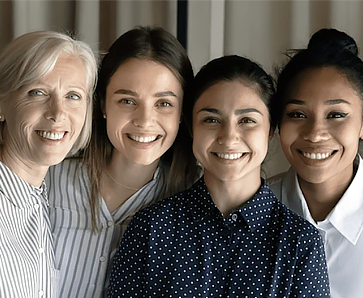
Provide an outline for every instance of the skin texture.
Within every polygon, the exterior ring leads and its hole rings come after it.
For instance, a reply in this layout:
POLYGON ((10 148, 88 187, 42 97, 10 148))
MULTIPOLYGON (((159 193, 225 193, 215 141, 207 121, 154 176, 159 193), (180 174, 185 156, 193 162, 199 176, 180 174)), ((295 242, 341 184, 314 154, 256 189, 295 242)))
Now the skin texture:
POLYGON ((166 67, 153 61, 130 58, 121 65, 111 78, 106 90, 106 97, 104 111, 106 117, 108 138, 114 147, 110 163, 106 167, 107 172, 112 176, 114 181, 108 175, 104 174, 102 180, 102 189, 101 193, 109 210, 114 211, 125 201, 140 188, 152 179, 161 157, 173 144, 178 132, 181 116, 183 93, 181 84, 173 72, 166 67))
POLYGON ((334 206, 348 186, 353 176, 353 162, 358 150, 358 140, 363 136, 362 115, 362 103, 360 98, 350 82, 336 69, 329 67, 314 69, 309 69, 301 73, 294 81, 288 93, 287 104, 283 116, 280 128, 280 136, 282 148, 289 162, 298 174, 300 185, 307 200, 313 214, 316 207, 313 202, 327 203, 326 208, 322 208, 320 215, 316 218, 323 219, 334 206), (312 194, 323 193, 319 197, 312 194))
POLYGON ((193 152, 197 159, 204 167, 204 178, 212 197, 221 211, 225 215, 245 202, 260 188, 260 174, 261 164, 266 155, 268 146, 270 125, 267 107, 254 89, 238 81, 216 83, 207 89, 196 101, 193 111, 193 152), (221 197, 223 201, 219 201, 221 197))
POLYGON ((106 91, 106 97, 105 112, 107 119, 107 130, 108 136, 115 149, 113 153, 112 159, 125 159, 133 163, 141 165, 149 165, 158 161, 161 156, 170 148, 174 141, 178 131, 181 112, 183 92, 181 85, 175 75, 166 67, 151 61, 132 58, 123 63, 111 78, 106 91), (143 138, 145 142, 140 142, 138 138, 143 138), (145 138, 149 138, 146 143, 145 138))
POLYGON ((0 112, 4 121, 4 143, 1 154, 2 160, 8 167, 26 181, 39 187, 49 166, 56 164, 62 161, 71 149, 78 137, 84 124, 87 106, 86 87, 86 70, 84 64, 78 57, 67 55, 61 55, 57 61, 54 68, 49 74, 37 81, 23 87, 19 90, 12 92, 8 98, 0 103, 0 112), (40 135, 44 132, 51 132, 59 135, 40 135))

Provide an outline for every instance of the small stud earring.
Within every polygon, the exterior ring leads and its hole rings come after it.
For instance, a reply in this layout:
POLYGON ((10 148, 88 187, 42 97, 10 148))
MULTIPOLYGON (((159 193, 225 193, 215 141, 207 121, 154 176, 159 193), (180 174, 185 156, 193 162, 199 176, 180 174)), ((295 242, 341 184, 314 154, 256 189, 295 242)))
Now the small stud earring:
POLYGON ((103 113, 103 118, 106 119, 106 115, 104 114, 103 113))

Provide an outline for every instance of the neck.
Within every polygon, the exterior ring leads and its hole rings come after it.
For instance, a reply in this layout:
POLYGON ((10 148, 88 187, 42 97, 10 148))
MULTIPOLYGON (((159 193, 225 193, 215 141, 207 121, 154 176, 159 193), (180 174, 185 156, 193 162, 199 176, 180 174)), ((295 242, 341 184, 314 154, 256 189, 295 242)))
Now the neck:
POLYGON ((152 179, 159 162, 158 160, 149 165, 139 165, 131 162, 120 157, 113 156, 109 164, 105 168, 102 175, 102 185, 101 194, 105 201, 107 206, 111 212, 115 210, 152 179))
POLYGON ((227 217, 232 211, 237 209, 241 207, 257 192, 261 185, 260 172, 254 174, 235 181, 222 181, 206 171, 204 175, 204 179, 209 192, 214 202, 219 210, 220 210, 224 217, 227 217))
POLYGON ((23 180, 32 185, 36 187, 40 187, 49 168, 48 166, 42 166, 25 161, 22 160, 13 155, 5 149, 1 153, 1 161, 14 173, 23 180))
POLYGON ((299 184, 305 199, 309 208, 310 213, 312 217, 316 222, 323 221, 336 205, 339 201, 348 187, 351 182, 353 178, 353 169, 345 175, 345 179, 341 179, 341 176, 337 179, 332 178, 327 181, 320 183, 313 183, 306 181, 299 177, 298 178, 299 184))

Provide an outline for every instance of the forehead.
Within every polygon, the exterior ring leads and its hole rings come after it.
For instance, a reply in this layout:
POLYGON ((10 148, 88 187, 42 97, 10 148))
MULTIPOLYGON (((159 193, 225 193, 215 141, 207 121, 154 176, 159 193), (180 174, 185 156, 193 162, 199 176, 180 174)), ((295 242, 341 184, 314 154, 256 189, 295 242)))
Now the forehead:
POLYGON ((107 89, 121 88, 120 86, 134 89, 140 88, 157 89, 180 88, 182 87, 178 79, 170 69, 163 65, 154 61, 135 58, 130 58, 120 65, 110 79, 107 89))
POLYGON ((232 81, 222 81, 215 84, 211 86, 202 93, 197 100, 194 106, 194 111, 198 110, 202 108, 218 108, 227 112, 231 112, 236 109, 243 108, 258 108, 267 111, 267 107, 261 98, 255 87, 250 86, 246 84, 239 80, 234 80, 232 81))
POLYGON ((322 67, 320 68, 316 68, 308 69, 300 73, 293 81, 287 95, 287 101, 292 98, 295 99, 300 99, 308 102, 312 102, 316 103, 320 101, 332 99, 342 99, 351 98, 360 99, 352 83, 348 80, 344 74, 335 68, 331 67, 322 67))

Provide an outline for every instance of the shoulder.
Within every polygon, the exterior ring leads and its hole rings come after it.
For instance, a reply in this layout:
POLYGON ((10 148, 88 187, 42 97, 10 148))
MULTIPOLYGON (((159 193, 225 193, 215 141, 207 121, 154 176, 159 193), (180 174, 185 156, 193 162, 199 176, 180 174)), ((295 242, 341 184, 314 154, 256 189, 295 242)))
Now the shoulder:
POLYGON ((277 204, 280 214, 282 231, 288 238, 296 240, 300 242, 307 243, 311 240, 307 239, 314 239, 313 241, 317 240, 321 240, 320 234, 316 227, 314 226, 308 221, 296 213, 279 201, 278 200, 277 204))
POLYGON ((267 180, 267 184, 271 187, 273 185, 277 184, 281 184, 282 181, 287 172, 283 172, 268 178, 267 180))
POLYGON ((285 200, 283 200, 283 193, 286 192, 286 187, 290 188, 293 187, 295 174, 294 170, 291 168, 286 172, 284 172, 271 177, 267 179, 267 183, 278 199, 285 202, 285 200))
POLYGON ((51 167, 50 168, 45 178, 45 181, 48 192, 48 197, 50 205, 61 206, 64 208, 71 208, 75 204, 77 199, 83 201, 88 201, 89 185, 89 181, 86 167, 84 167, 80 159, 67 159, 59 164, 51 167))
POLYGON ((60 163, 56 165, 50 167, 47 174, 45 179, 46 183, 51 181, 53 179, 65 178, 69 178, 75 175, 75 174, 80 175, 86 173, 86 169, 83 165, 82 160, 77 158, 69 158, 71 159, 66 159, 60 163))
POLYGON ((137 213, 134 217, 138 220, 144 220, 153 221, 159 218, 163 218, 166 220, 173 218, 176 219, 180 219, 189 217, 189 211, 193 209, 193 205, 196 197, 195 192, 196 183, 192 187, 186 190, 180 192, 174 195, 164 199, 150 206, 143 209, 137 213))

